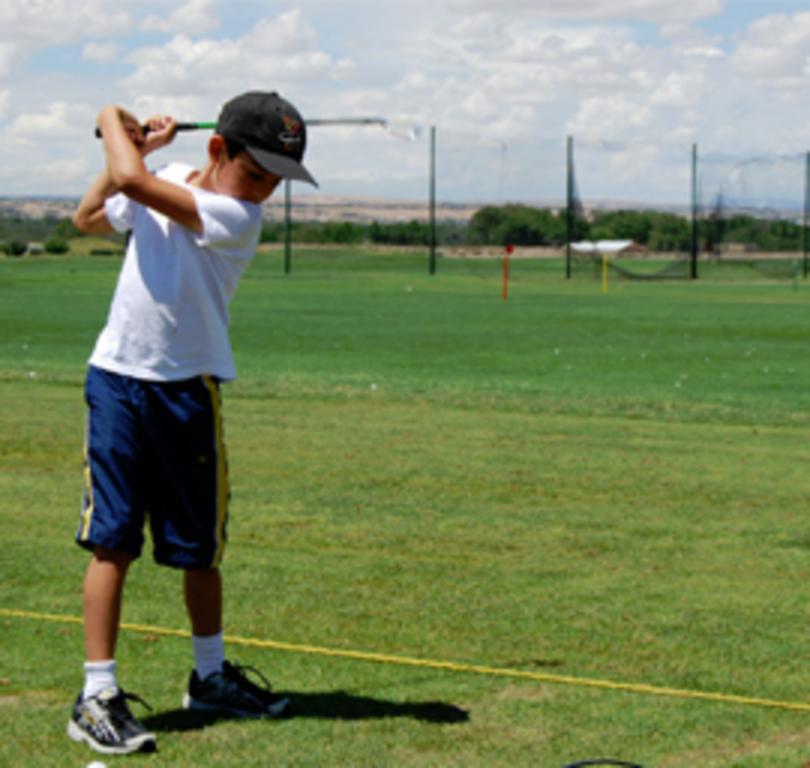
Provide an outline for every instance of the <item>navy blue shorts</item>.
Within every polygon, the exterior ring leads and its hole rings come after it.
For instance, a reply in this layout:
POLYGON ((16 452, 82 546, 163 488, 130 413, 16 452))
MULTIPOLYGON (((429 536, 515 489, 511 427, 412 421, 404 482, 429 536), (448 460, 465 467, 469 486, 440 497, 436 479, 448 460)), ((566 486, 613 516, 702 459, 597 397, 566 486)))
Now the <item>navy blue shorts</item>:
POLYGON ((90 366, 85 385, 88 418, 85 451, 85 484, 83 508, 76 541, 89 550, 98 545, 138 557, 141 553, 147 519, 152 533, 155 562, 183 569, 204 569, 218 566, 225 545, 229 494, 228 472, 222 429, 220 392, 217 380, 207 375, 177 382, 153 382, 124 376, 90 366))

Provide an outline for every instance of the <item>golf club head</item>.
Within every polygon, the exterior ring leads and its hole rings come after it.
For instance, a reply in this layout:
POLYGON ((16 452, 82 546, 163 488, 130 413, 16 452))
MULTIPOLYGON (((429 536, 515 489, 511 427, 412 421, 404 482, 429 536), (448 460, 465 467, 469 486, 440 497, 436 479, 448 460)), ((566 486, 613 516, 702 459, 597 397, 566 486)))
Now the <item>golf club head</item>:
POLYGON ((384 125, 385 130, 391 135, 402 140, 413 142, 420 138, 422 134, 422 127, 408 120, 387 120, 384 125))

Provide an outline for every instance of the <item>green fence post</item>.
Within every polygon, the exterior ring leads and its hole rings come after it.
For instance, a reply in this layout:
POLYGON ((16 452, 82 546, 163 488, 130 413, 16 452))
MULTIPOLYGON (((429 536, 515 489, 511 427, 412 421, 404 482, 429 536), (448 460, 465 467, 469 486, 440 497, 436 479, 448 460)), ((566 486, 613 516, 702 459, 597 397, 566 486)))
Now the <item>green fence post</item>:
POLYGON ((803 261, 804 267, 803 272, 805 281, 807 278, 807 274, 808 266, 807 262, 810 251, 810 151, 804 157, 804 257, 803 261))
POLYGON ((432 276, 436 271, 436 127, 431 125, 430 132, 430 150, 429 173, 429 272, 432 276))
POLYGON ((291 232, 292 228, 291 215, 291 179, 285 179, 284 184, 284 274, 290 274, 292 263, 292 241, 291 232))
POLYGON ((571 242, 573 235, 574 197, 573 158, 573 151, 574 141, 573 136, 569 135, 566 140, 566 244, 565 267, 566 280, 571 278, 571 242))
POLYGON ((697 175, 698 173, 698 147, 696 143, 692 145, 691 180, 691 246, 690 279, 697 279, 698 275, 698 183, 697 175))

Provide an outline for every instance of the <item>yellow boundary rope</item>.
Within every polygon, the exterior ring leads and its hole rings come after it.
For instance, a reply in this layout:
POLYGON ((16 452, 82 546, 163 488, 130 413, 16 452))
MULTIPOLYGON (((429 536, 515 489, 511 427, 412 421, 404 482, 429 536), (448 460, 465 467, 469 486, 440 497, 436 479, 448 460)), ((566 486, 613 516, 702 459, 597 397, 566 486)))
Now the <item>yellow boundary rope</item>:
MULTIPOLYGON (((302 654, 341 658, 367 662, 424 668, 460 673, 528 680, 539 682, 626 692, 665 697, 706 701, 720 703, 806 712, 810 712, 810 703, 782 701, 736 695, 661 687, 645 684, 629 683, 469 664, 416 658, 350 650, 346 650, 227 635, 223 638, 227 643, 240 646, 302 654)), ((0 617, 19 618, 67 624, 83 624, 83 619, 79 617, 0 608, 0 617)), ((121 629, 137 633, 186 638, 190 637, 190 631, 131 623, 121 623, 121 629)))

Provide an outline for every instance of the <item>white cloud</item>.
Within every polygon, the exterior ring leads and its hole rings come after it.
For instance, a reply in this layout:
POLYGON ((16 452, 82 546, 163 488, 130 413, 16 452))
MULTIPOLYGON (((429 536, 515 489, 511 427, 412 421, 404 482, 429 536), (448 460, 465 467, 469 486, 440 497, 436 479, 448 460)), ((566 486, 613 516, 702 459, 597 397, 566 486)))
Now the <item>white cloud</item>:
POLYGON ((100 63, 108 63, 116 60, 119 54, 119 48, 117 44, 113 42, 100 43, 98 42, 90 42, 82 49, 82 60, 100 63))
POLYGON ((751 24, 742 40, 730 58, 737 71, 758 81, 778 83, 788 88, 807 86, 810 69, 810 11, 792 15, 778 14, 765 17, 751 24))
POLYGON ((74 187, 85 178, 88 173, 96 173, 95 169, 90 170, 83 157, 66 157, 39 163, 34 166, 31 171, 42 183, 46 184, 50 192, 54 194, 59 194, 74 187))
POLYGON ((419 52, 413 57, 421 63, 418 70, 404 73, 391 94, 400 109, 407 104, 428 114, 431 121, 455 131, 469 130, 476 120, 487 120, 487 133, 492 137, 496 129, 503 132, 503 141, 538 132, 536 121, 541 118, 542 133, 562 132, 564 115, 559 108, 576 96, 627 93, 649 90, 655 81, 653 59, 633 39, 628 28, 603 25, 567 26, 542 20, 515 19, 496 14, 479 13, 457 21, 447 32, 436 30, 432 35, 419 31, 419 40, 408 39, 408 46, 419 52))
POLYGON ((406 73, 393 88, 398 93, 405 95, 413 93, 422 93, 429 85, 431 81, 427 73, 423 69, 406 73))
POLYGON ((684 56, 709 59, 719 59, 726 58, 726 52, 719 48, 712 46, 694 46, 684 50, 684 56))
POLYGON ((10 73, 13 64, 18 55, 17 47, 12 43, 0 41, 0 78, 7 77, 10 73))
POLYGON ((285 91, 300 83, 325 83, 352 69, 352 63, 346 59, 337 61, 318 47, 317 34, 296 9, 273 19, 262 19, 241 37, 195 39, 187 35, 176 35, 165 45, 136 49, 127 57, 135 70, 122 82, 140 107, 163 110, 162 105, 195 94, 193 101, 210 111, 220 100, 242 91, 255 88, 285 91))
POLYGON ((103 0, 83 0, 82 4, 64 0, 4 0, 0 5, 0 78, 10 78, 13 72, 23 70, 31 54, 48 46, 71 44, 90 38, 104 38, 125 33, 130 28, 130 16, 121 6, 130 0, 122 0, 115 9, 103 0))
POLYGON ((13 121, 7 131, 9 137, 18 141, 29 142, 53 141, 66 138, 70 139, 75 138, 78 130, 89 134, 88 126, 92 126, 94 117, 89 109, 82 105, 72 105, 60 100, 48 105, 45 111, 34 113, 24 113, 17 116, 13 121))
POLYGON ((727 55, 722 46, 722 40, 716 35, 709 35, 697 25, 691 22, 679 20, 662 24, 658 29, 658 34, 663 38, 669 40, 673 50, 681 51, 684 56, 700 58, 723 58, 727 55))
POLYGON ((592 96, 583 100, 577 113, 567 126, 568 132, 590 140, 638 137, 636 131, 647 127, 652 122, 653 114, 650 108, 642 101, 622 95, 614 96, 592 96))
POLYGON ((644 50, 633 38, 629 27, 599 24, 567 26, 557 23, 513 19, 507 23, 500 22, 496 46, 487 40, 487 24, 460 24, 454 27, 447 39, 439 42, 436 47, 453 53, 459 63, 455 70, 457 79, 485 86, 497 103, 508 99, 523 104, 544 104, 569 97, 573 93, 584 95, 612 92, 631 92, 650 88, 654 80, 657 55, 644 50))
POLYGON ((704 94, 703 86, 705 81, 700 72, 670 72, 653 91, 649 102, 654 105, 682 108, 695 105, 701 101, 704 94))
MULTIPOLYGON (((498 14, 524 13, 539 17, 566 20, 596 21, 601 20, 640 20, 658 22, 709 17, 721 13, 725 0, 680 0, 676 4, 670 0, 612 0, 608 3, 603 0, 544 0, 540 3, 536 0, 501 0, 497 5, 498 14)), ((466 12, 492 8, 492 0, 453 0, 451 7, 460 12, 466 12)))
POLYGON ((317 34, 312 26, 306 20, 301 10, 293 10, 272 18, 261 19, 244 38, 243 42, 248 45, 253 53, 258 53, 263 50, 275 56, 284 55, 294 56, 302 49, 312 51, 318 44, 317 34))
POLYGON ((196 34, 210 32, 219 27, 219 20, 216 14, 216 0, 188 0, 167 16, 150 15, 139 25, 143 31, 169 33, 196 34))
POLYGON ((130 28, 131 20, 129 14, 120 7, 126 3, 117 3, 115 7, 104 0, 84 0, 80 3, 69 0, 5 0, 0 6, 0 42, 12 43, 24 49, 37 46, 70 43, 89 37, 99 37, 122 34, 130 28))

